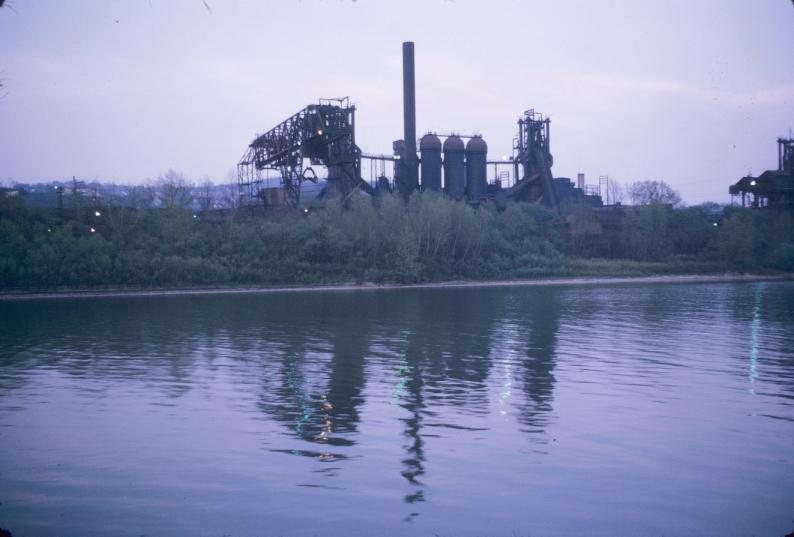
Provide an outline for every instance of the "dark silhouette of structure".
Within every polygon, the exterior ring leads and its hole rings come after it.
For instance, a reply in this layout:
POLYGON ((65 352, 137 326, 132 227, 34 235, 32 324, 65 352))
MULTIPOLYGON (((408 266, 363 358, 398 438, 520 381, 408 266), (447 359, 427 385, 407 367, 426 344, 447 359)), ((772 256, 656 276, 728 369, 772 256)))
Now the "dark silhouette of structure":
POLYGON ((767 170, 757 177, 751 176, 744 177, 728 189, 732 196, 741 196, 741 206, 757 208, 771 207, 786 208, 794 208, 794 138, 778 138, 778 170, 767 170))
POLYGON ((427 133, 419 144, 421 159, 417 154, 414 42, 405 42, 402 46, 403 68, 403 138, 394 142, 392 155, 362 154, 355 141, 355 108, 345 99, 320 100, 320 104, 308 106, 253 141, 237 165, 240 206, 261 205, 265 206, 284 205, 295 207, 301 202, 301 184, 306 180, 317 182, 318 178, 311 166, 320 165, 327 167, 327 182, 320 196, 335 194, 346 200, 357 190, 372 194, 395 189, 406 199, 415 191, 443 191, 456 200, 466 199, 473 206, 492 199, 500 205, 508 199, 538 203, 555 210, 559 210, 560 198, 551 169, 553 159, 549 149, 550 119, 530 109, 518 120, 518 133, 513 144, 513 155, 502 160, 487 160, 488 145, 480 135, 472 135, 427 133), (361 158, 370 160, 373 170, 378 169, 379 175, 367 181, 362 178, 361 158), (267 184, 265 175, 269 169, 274 171, 280 183, 277 187, 267 184), (384 175, 387 163, 393 168, 393 182, 384 175), (494 178, 490 183, 487 176, 489 166, 493 166, 494 178))
POLYGON ((550 119, 531 109, 524 112, 523 117, 518 120, 519 133, 515 144, 513 161, 515 169, 515 177, 519 176, 519 165, 524 169, 520 180, 511 188, 510 195, 514 200, 536 202, 555 209, 559 208, 559 197, 556 190, 551 168, 553 160, 550 150, 550 119))
POLYGON ((403 64, 403 102, 404 136, 402 142, 402 151, 399 155, 399 161, 395 171, 395 179, 399 190, 406 198, 418 188, 418 162, 416 154, 416 117, 415 94, 414 42, 404 42, 402 46, 403 64))
POLYGON ((237 165, 241 205, 276 204, 264 184, 263 170, 276 170, 280 175, 284 193, 283 203, 293 206, 299 205, 302 182, 306 180, 317 182, 317 176, 311 167, 304 167, 306 158, 313 165, 324 165, 328 171, 326 189, 347 198, 358 188, 374 194, 372 187, 362 179, 360 169, 361 151, 355 141, 355 107, 349 104, 348 98, 338 99, 322 99, 319 104, 308 106, 253 141, 237 165))

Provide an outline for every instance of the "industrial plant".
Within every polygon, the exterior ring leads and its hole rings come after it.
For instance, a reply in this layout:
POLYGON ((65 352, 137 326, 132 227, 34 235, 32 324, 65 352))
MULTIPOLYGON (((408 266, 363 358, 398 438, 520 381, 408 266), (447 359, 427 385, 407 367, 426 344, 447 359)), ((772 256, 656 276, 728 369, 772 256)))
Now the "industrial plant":
POLYGON ((502 208, 508 200, 536 203, 558 212, 562 201, 573 198, 598 206, 602 205, 600 194, 585 190, 583 173, 578 175, 576 187, 569 178, 555 178, 552 173, 553 158, 550 147, 550 119, 533 109, 524 110, 517 122, 517 131, 509 158, 501 160, 488 160, 488 144, 481 135, 429 132, 420 138, 417 150, 414 56, 414 42, 404 42, 402 48, 403 70, 403 138, 394 141, 392 155, 363 153, 357 144, 355 123, 356 109, 347 99, 321 99, 318 104, 310 105, 254 139, 237 165, 239 197, 241 207, 299 207, 306 182, 318 184, 321 179, 313 166, 326 167, 325 181, 316 198, 321 200, 330 196, 339 196, 345 200, 360 192, 376 197, 384 192, 398 192, 407 199, 413 191, 443 192, 452 199, 463 201, 475 206, 489 201, 502 208), (369 161, 370 175, 368 180, 362 176, 362 161, 369 161), (273 175, 278 182, 275 187, 272 183, 273 175))
POLYGON ((745 176, 729 188, 731 196, 740 198, 740 206, 745 207, 762 208, 766 207, 787 208, 794 208, 794 138, 778 138, 778 170, 767 170, 757 177, 751 176, 745 176))

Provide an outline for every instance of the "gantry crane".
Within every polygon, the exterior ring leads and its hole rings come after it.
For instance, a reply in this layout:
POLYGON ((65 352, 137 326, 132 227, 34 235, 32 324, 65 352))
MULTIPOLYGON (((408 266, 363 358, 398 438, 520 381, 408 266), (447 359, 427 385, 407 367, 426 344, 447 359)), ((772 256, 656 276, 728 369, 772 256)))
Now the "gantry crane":
POLYGON ((321 99, 318 105, 310 105, 287 119, 269 131, 255 138, 238 163, 238 185, 242 205, 266 204, 263 171, 274 170, 279 174, 286 204, 294 207, 300 203, 301 185, 304 180, 318 181, 312 165, 321 165, 327 168, 327 184, 322 194, 337 193, 347 200, 357 188, 372 194, 372 187, 361 178, 360 167, 361 152, 355 141, 355 107, 349 104, 348 98, 338 99, 321 99), (310 164, 305 166, 306 158, 310 164))

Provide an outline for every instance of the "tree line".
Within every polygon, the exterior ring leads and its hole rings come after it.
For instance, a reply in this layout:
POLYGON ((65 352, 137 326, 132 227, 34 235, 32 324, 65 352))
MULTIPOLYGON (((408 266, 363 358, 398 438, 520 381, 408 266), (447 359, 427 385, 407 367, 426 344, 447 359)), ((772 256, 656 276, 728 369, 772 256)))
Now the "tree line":
POLYGON ((236 208, 238 203, 237 184, 229 183, 216 184, 207 175, 196 181, 189 180, 181 173, 171 169, 154 180, 147 180, 143 184, 131 185, 73 179, 68 181, 54 181, 50 183, 25 184, 12 183, 14 191, 30 206, 55 208, 61 205, 68 209, 122 207, 141 209, 164 208, 170 209, 179 208, 201 210, 224 208, 236 208))
POLYGON ((407 203, 394 194, 373 199, 355 195, 346 206, 332 199, 321 210, 287 212, 278 218, 220 216, 212 211, 199 211, 186 207, 180 193, 162 193, 167 202, 158 209, 119 207, 85 210, 77 215, 27 207, 14 198, 0 198, 0 287, 4 289, 145 286, 285 285, 350 282, 405 283, 465 279, 500 279, 587 275, 636 275, 662 273, 744 271, 794 271, 794 223, 791 212, 722 207, 712 204, 679 208, 655 201, 640 206, 597 208, 584 204, 567 206, 559 213, 526 203, 515 203, 500 211, 488 203, 476 208, 433 193, 414 193, 407 203))

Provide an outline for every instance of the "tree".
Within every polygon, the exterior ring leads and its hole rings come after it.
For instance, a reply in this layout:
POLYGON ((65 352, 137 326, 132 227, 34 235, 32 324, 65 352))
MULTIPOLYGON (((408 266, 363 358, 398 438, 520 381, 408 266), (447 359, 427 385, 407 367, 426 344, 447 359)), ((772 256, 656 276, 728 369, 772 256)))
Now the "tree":
POLYGON ((155 187, 150 184, 144 185, 132 186, 129 191, 129 207, 136 209, 150 209, 154 207, 156 196, 155 187))
POLYGON ((623 234, 630 258, 647 261, 659 261, 671 254, 673 245, 670 230, 670 224, 675 210, 664 204, 656 202, 652 202, 644 206, 633 208, 627 215, 624 225, 623 234))
POLYGON ((199 206, 202 211, 207 211, 213 208, 215 204, 214 193, 214 184, 206 175, 202 180, 199 190, 199 206))
POLYGON ((719 251, 727 264, 747 271, 754 266, 757 258, 760 244, 757 227, 757 218, 752 209, 734 210, 727 214, 721 227, 721 233, 719 245, 719 251))
POLYGON ((608 190, 608 203, 615 204, 623 203, 622 202, 624 198, 625 190, 621 184, 617 181, 610 178, 607 186, 608 190))
POLYGON ((627 191, 633 205, 647 205, 656 203, 669 204, 675 206, 681 202, 681 198, 680 194, 664 181, 647 180, 634 182, 628 185, 627 191))
POLYGON ((238 181, 236 171, 229 169, 226 176, 226 183, 218 186, 218 201, 221 207, 235 209, 239 203, 238 181))
POLYGON ((192 190, 191 186, 181 173, 177 172, 170 168, 167 173, 158 178, 157 185, 160 203, 161 207, 168 209, 185 209, 189 207, 193 201, 192 190))

